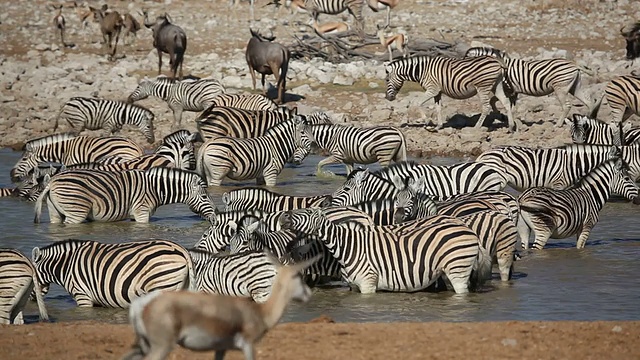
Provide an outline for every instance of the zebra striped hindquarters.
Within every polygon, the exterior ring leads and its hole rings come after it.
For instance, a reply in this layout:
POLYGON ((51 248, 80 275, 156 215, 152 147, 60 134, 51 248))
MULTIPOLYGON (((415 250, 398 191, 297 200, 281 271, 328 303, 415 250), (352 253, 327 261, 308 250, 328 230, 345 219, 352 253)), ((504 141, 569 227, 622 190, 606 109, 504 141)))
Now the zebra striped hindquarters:
POLYGON ((271 293, 271 287, 276 274, 276 269, 264 252, 244 252, 231 255, 219 255, 191 249, 189 253, 193 261, 196 271, 195 290, 210 293, 253 298, 256 302, 265 302, 271 293))
POLYGON ((54 133, 58 129, 60 118, 66 120, 70 125, 75 133, 78 133, 85 129, 91 130, 104 129, 111 134, 121 129, 123 125, 133 125, 138 127, 145 136, 148 142, 152 144, 155 140, 153 120, 155 115, 149 110, 143 107, 123 102, 103 99, 82 97, 73 97, 63 105, 56 119, 56 124, 54 128, 54 133))
POLYGON ((494 96, 507 108, 509 128, 517 130, 503 89, 504 65, 499 59, 487 56, 483 57, 459 59, 440 56, 431 57, 427 56, 416 56, 385 63, 386 79, 386 93, 385 98, 390 101, 395 100, 397 94, 406 80, 419 83, 425 91, 427 101, 433 98, 436 104, 437 116, 438 121, 437 128, 440 129, 445 125, 441 107, 441 98, 443 94, 453 99, 468 99, 477 94, 480 99, 482 107, 481 113, 475 127, 480 128, 488 115, 495 107, 490 104, 494 96))
POLYGON ((444 201, 436 204, 438 215, 447 215, 456 217, 460 217, 469 215, 479 211, 490 210, 497 211, 508 217, 517 225, 520 212, 520 207, 516 198, 511 194, 501 191, 481 191, 463 194, 451 197, 444 201))
POLYGON ((278 105, 273 100, 261 94, 221 94, 214 98, 211 108, 220 107, 228 107, 247 110, 278 110, 278 105))
POLYGON ((224 86, 218 81, 214 79, 206 79, 178 81, 174 79, 165 77, 159 77, 152 79, 145 77, 128 97, 127 102, 130 103, 144 99, 151 96, 164 100, 173 112, 174 118, 174 122, 173 126, 176 127, 180 125, 183 111, 191 111, 193 112, 202 111, 213 105, 214 100, 217 96, 226 92, 224 86))
POLYGON ((246 187, 229 191, 222 194, 222 201, 225 207, 225 211, 244 210, 261 210, 267 212, 283 211, 301 208, 314 207, 320 207, 325 200, 329 199, 329 195, 323 195, 300 197, 281 194, 259 187, 246 187))
MULTIPOLYGON (((302 145, 308 154, 311 150, 311 144, 315 143, 320 149, 328 151, 330 155, 317 164, 316 175, 322 174, 322 167, 331 164, 344 163, 348 174, 352 172, 354 163, 367 164, 379 162, 381 166, 387 166, 392 162, 406 161, 406 141, 402 132, 396 128, 388 126, 379 126, 364 128, 334 124, 322 125, 314 125, 297 122, 296 129, 296 136, 302 139, 304 134, 307 141, 302 141, 302 145)), ((294 154, 294 162, 300 163, 304 159, 297 158, 294 154)))
POLYGON ((565 121, 570 127, 571 136, 573 143, 580 144, 603 145, 614 145, 619 146, 623 144, 628 145, 640 144, 640 127, 632 127, 631 124, 626 124, 621 127, 613 123, 608 124, 599 120, 578 114, 574 114, 571 120, 567 118, 565 121))
POLYGON ((34 222, 39 223, 43 200, 47 202, 51 223, 77 224, 85 220, 104 221, 117 221, 132 218, 136 221, 146 223, 159 206, 174 203, 184 203, 195 213, 206 219, 212 219, 216 211, 214 204, 206 191, 206 184, 197 173, 168 168, 153 168, 145 171, 131 170, 116 172, 77 169, 63 172, 52 178, 36 202, 36 213, 34 222))
POLYGON ((479 253, 479 240, 475 233, 468 228, 465 223, 455 218, 442 216, 428 225, 407 232, 396 232, 380 227, 363 228, 356 230, 335 225, 326 218, 321 209, 300 209, 287 212, 280 217, 283 228, 311 235, 317 235, 343 267, 346 280, 349 284, 358 288, 361 293, 374 293, 379 290, 409 292, 423 290, 436 281, 441 275, 445 275, 450 281, 456 293, 468 293, 471 273, 476 266, 479 253))
POLYGON ((0 324, 24 324, 23 310, 33 290, 35 291, 40 316, 40 320, 47 321, 48 317, 39 281, 34 267, 30 260, 17 250, 11 249, 0 249, 0 324))
POLYGON ((132 300, 142 295, 156 290, 167 291, 175 291, 183 289, 192 289, 195 284, 194 268, 189 254, 183 247, 170 241, 162 240, 153 240, 112 244, 105 244, 94 241, 70 239, 33 249, 32 256, 38 277, 42 282, 45 295, 51 283, 64 287, 80 307, 90 307, 94 306, 127 308, 132 300))
POLYGON ((114 161, 124 161, 133 159, 143 155, 143 149, 138 145, 130 140, 119 137, 99 137, 77 136, 69 134, 56 134, 28 141, 23 148, 24 153, 22 157, 11 170, 11 178, 13 182, 21 181, 29 172, 43 162, 50 162, 68 165, 100 161, 108 158, 114 161))
POLYGON ((275 186, 279 174, 288 160, 294 154, 295 148, 299 146, 300 139, 295 137, 295 125, 292 118, 269 129, 265 135, 257 138, 241 139, 229 137, 220 137, 208 140, 199 148, 197 158, 197 170, 207 182, 209 186, 220 186, 225 177, 235 180, 241 180, 256 179, 258 185, 275 186))
POLYGON ((626 173, 621 160, 609 160, 596 167, 575 185, 567 189, 561 190, 539 187, 532 188, 525 191, 518 198, 521 210, 520 214, 521 218, 518 224, 518 229, 524 249, 528 247, 530 231, 534 233, 533 249, 542 249, 550 238, 561 239, 577 234, 577 248, 584 248, 591 230, 599 220, 599 213, 611 194, 619 194, 631 200, 636 204, 640 203, 638 196, 638 187, 626 173))
POLYGON ((252 138, 264 136, 268 129, 293 117, 297 112, 297 108, 292 109, 282 108, 275 110, 249 110, 227 107, 210 107, 199 116, 196 120, 198 130, 203 140, 226 136, 238 138, 252 138))
POLYGON ((614 78, 606 85, 603 97, 597 103, 593 112, 595 118, 603 99, 607 99, 611 113, 609 124, 616 125, 625 121, 633 114, 640 115, 640 75, 625 75, 614 78))

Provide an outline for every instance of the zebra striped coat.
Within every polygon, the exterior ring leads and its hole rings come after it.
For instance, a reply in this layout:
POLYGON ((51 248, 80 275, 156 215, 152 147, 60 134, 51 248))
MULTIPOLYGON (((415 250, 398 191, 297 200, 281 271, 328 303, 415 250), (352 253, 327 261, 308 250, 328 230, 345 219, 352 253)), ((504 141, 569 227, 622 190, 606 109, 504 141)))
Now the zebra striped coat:
POLYGON ((278 110, 278 105, 273 100, 261 94, 220 94, 214 98, 211 107, 229 107, 248 110, 278 110))
POLYGON ((395 100, 397 94, 402 87, 405 81, 418 82, 425 91, 426 101, 433 98, 436 104, 438 129, 444 127, 444 120, 441 107, 441 98, 443 94, 454 99, 467 99, 477 94, 480 99, 482 107, 481 115, 474 127, 479 128, 483 125, 484 121, 493 108, 490 102, 494 96, 507 108, 509 125, 510 130, 515 128, 514 120, 507 105, 507 98, 503 90, 504 65, 497 59, 490 57, 484 57, 460 59, 440 56, 433 57, 425 56, 415 56, 385 63, 386 79, 386 93, 385 98, 390 101, 395 100))
POLYGON ((157 290, 171 290, 192 289, 195 282, 194 268, 188 252, 182 247, 172 242, 164 240, 154 240, 113 244, 105 244, 94 241, 70 239, 39 248, 33 248, 32 259, 43 286, 43 293, 48 292, 49 284, 53 283, 64 287, 80 307, 100 306, 105 307, 127 308, 132 300, 144 294, 157 290))
POLYGON ((598 221, 600 211, 612 193, 620 194, 631 200, 636 204, 640 203, 638 196, 638 186, 626 175, 621 160, 609 160, 596 167, 575 185, 568 189, 560 190, 538 187, 526 190, 518 198, 521 210, 518 228, 523 247, 528 248, 530 230, 534 232, 534 238, 533 248, 542 249, 546 244, 549 238, 564 238, 577 234, 577 248, 584 248, 591 231, 598 221))
POLYGON ((479 238, 462 222, 454 218, 442 217, 432 225, 405 232, 395 232, 387 230, 383 227, 374 227, 357 230, 337 226, 326 219, 321 209, 300 209, 290 211, 282 215, 281 220, 283 228, 311 235, 317 235, 343 267, 346 279, 349 284, 358 288, 361 293, 374 293, 378 290, 410 292, 423 290, 433 283, 442 275, 446 275, 457 293, 468 293, 470 276, 479 255, 479 238))
POLYGON ((165 101, 173 112, 174 118, 174 127, 178 127, 181 123, 183 111, 202 111, 213 105, 214 100, 217 96, 226 92, 224 86, 218 81, 214 79, 206 79, 177 81, 173 79, 165 77, 158 77, 154 79, 149 79, 145 77, 138 85, 136 89, 129 95, 127 102, 130 103, 144 99, 150 96, 156 97, 165 101))
POLYGON ((46 321, 48 320, 48 316, 39 282, 36 275, 36 271, 30 260, 17 250, 11 249, 0 249, 0 324, 24 324, 23 310, 33 290, 35 290, 36 298, 38 304, 40 319, 46 321))
POLYGON ((27 201, 33 202, 37 200, 38 196, 41 194, 48 182, 50 177, 59 172, 64 167, 55 167, 50 164, 46 166, 39 166, 31 170, 28 176, 21 180, 17 185, 12 194, 14 196, 16 196, 27 201))
POLYGON ((258 185, 275 186, 278 174, 282 171, 286 162, 293 154, 296 148, 300 143, 300 139, 295 137, 295 125, 292 118, 269 129, 265 135, 257 138, 241 139, 229 137, 220 137, 208 140, 199 148, 197 158, 197 171, 207 182, 209 186, 220 186, 225 177, 235 180, 241 180, 256 179, 258 185))
POLYGON ((611 113, 611 119, 610 124, 617 124, 625 121, 633 114, 640 115, 640 76, 634 75, 626 75, 614 78, 606 85, 603 97, 599 101, 596 105, 593 116, 596 117, 598 109, 605 98, 608 102, 611 113))
MULTIPOLYGON (((573 62, 563 59, 526 60, 511 58, 499 50, 491 48, 470 48, 466 53, 465 57, 492 56, 498 58, 506 64, 505 87, 509 97, 509 103, 504 103, 509 109, 508 111, 512 114, 518 94, 522 94, 536 97, 548 95, 555 93, 563 109, 563 114, 555 124, 560 127, 572 108, 572 99, 567 95, 571 95, 587 106, 586 102, 575 95, 580 86, 580 77, 582 69, 573 62)), ((523 126, 519 119, 514 118, 518 127, 523 126)))
POLYGON ((520 208, 517 199, 511 194, 501 191, 480 191, 453 196, 444 201, 437 204, 437 213, 441 215, 447 215, 457 217, 469 215, 478 211, 489 210, 493 210, 501 213, 506 216, 510 217, 516 226, 519 218, 520 208))
POLYGON ((229 191, 222 194, 222 201, 225 206, 225 211, 244 210, 253 209, 267 212, 284 211, 294 209, 312 207, 320 207, 324 201, 330 200, 328 195, 309 196, 303 197, 280 194, 260 187, 246 187, 229 191))
POLYGON ((100 138, 84 136, 76 136, 69 134, 56 134, 28 141, 23 148, 24 153, 22 157, 11 170, 11 178, 13 182, 21 181, 33 169, 41 163, 46 162, 60 163, 66 165, 71 165, 80 163, 97 162, 108 158, 115 161, 124 161, 133 159, 143 155, 143 149, 138 145, 130 140, 119 137, 104 137, 100 138))
MULTIPOLYGON (((388 126, 380 126, 364 128, 334 124, 322 125, 314 125, 302 123, 298 123, 296 127, 297 136, 302 139, 304 134, 309 141, 302 141, 302 145, 308 154, 311 149, 311 144, 315 143, 321 149, 329 152, 330 156, 322 160, 318 163, 316 171, 318 175, 322 174, 322 167, 333 163, 345 163, 347 174, 353 172, 353 163, 368 164, 378 162, 383 166, 387 166, 392 162, 406 161, 406 141, 402 132, 396 128, 388 126)), ((294 155, 294 163, 303 161, 294 155)))
POLYGON ((56 119, 56 124, 54 128, 54 133, 58 129, 60 118, 66 120, 70 125, 75 133, 78 133, 85 129, 91 130, 106 129, 110 135, 121 129, 123 125, 132 125, 137 126, 144 135, 149 143, 155 142, 153 119, 154 121, 154 114, 149 110, 140 106, 118 101, 103 99, 83 97, 73 97, 63 105, 56 119))
POLYGON ((135 221, 146 223, 159 206, 174 203, 184 203, 194 212, 207 219, 212 218, 216 211, 213 203, 206 190, 206 185, 199 175, 191 172, 167 168, 154 168, 145 171, 133 170, 117 172, 78 169, 66 171, 53 177, 36 202, 36 213, 34 222, 40 222, 41 210, 43 201, 47 201, 51 223, 80 223, 87 219, 97 221, 118 221, 132 217, 135 221))
POLYGON ((599 120, 578 114, 574 114, 572 120, 566 119, 565 121, 570 127, 571 136, 573 143, 580 144, 605 145, 614 145, 619 146, 623 144, 626 145, 640 144, 640 127, 633 127, 629 124, 625 124, 620 130, 620 126, 612 124, 607 124, 599 120), (622 129, 622 135, 620 132, 622 129))
POLYGON ((15 193, 16 195, 16 189, 18 188, 0 188, 0 197, 7 197, 14 196, 15 193))
POLYGON ((197 275, 195 281, 195 290, 210 293, 242 297, 250 297, 257 302, 265 302, 271 293, 271 287, 276 274, 276 269, 264 252, 246 252, 230 255, 219 255, 190 249, 189 253, 193 261, 197 275))

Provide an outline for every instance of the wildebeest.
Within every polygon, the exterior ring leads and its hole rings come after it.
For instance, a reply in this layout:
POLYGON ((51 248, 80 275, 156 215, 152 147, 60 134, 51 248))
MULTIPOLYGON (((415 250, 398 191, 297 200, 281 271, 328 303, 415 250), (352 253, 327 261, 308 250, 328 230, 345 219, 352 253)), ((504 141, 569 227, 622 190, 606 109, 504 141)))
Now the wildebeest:
POLYGON ((626 47, 627 53, 626 55, 627 59, 632 59, 640 57, 640 21, 639 21, 632 25, 631 30, 626 32, 624 31, 625 27, 620 29, 621 35, 625 38, 626 42, 626 47))
POLYGON ((153 33, 153 45, 157 50, 159 60, 158 63, 158 75, 161 75, 162 59, 162 53, 168 53, 170 60, 169 64, 172 72, 172 76, 175 80, 175 76, 179 66, 179 79, 182 80, 183 76, 182 64, 187 47, 187 37, 185 31, 180 27, 171 23, 167 13, 157 17, 155 22, 148 22, 148 12, 143 10, 144 18, 144 25, 148 28, 152 29, 153 33))
POLYGON ((262 76, 261 82, 264 92, 265 88, 265 76, 273 74, 275 76, 278 90, 278 97, 277 101, 284 104, 284 95, 286 87, 286 79, 288 68, 288 64, 290 57, 290 51, 284 46, 278 43, 272 42, 276 38, 272 36, 270 37, 263 36, 251 29, 250 30, 252 36, 247 45, 246 52, 246 59, 252 79, 253 89, 256 90, 256 81, 254 71, 259 72, 262 76))

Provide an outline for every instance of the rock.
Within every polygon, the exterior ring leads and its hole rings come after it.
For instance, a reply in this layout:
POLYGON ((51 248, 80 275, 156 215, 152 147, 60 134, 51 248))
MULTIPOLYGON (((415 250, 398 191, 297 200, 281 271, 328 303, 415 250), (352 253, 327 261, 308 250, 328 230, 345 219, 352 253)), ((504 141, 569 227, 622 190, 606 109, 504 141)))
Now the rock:
POLYGON ((514 339, 510 338, 506 338, 501 341, 501 342, 503 346, 515 346, 517 345, 517 341, 514 339))
POLYGON ((350 86, 354 84, 355 80, 351 77, 338 74, 333 80, 333 84, 338 85, 346 86, 350 86))
POLYGON ((224 77, 221 81, 224 86, 227 87, 240 88, 245 87, 241 77, 237 76, 233 75, 235 76, 228 76, 224 77))
POLYGON ((40 43, 35 46, 35 49, 39 51, 44 51, 49 50, 50 46, 48 44, 40 43))
POLYGON ((390 117, 392 113, 393 112, 389 109, 384 109, 380 110, 375 110, 371 112, 370 116, 369 116, 372 121, 385 121, 389 120, 390 117))
POLYGON ((612 330, 612 331, 617 333, 622 332, 622 327, 617 325, 613 327, 612 330))

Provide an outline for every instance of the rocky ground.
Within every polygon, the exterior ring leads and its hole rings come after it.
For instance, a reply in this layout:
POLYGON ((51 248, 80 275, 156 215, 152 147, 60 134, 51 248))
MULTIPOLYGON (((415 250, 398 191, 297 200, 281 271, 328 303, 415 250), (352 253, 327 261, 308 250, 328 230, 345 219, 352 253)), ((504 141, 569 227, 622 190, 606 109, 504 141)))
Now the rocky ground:
MULTIPOLYGON (((73 47, 62 47, 51 26, 54 14, 46 5, 59 2, 33 0, 26 2, 1 2, 0 20, 0 146, 20 147, 24 141, 52 133, 55 118, 62 104, 72 96, 96 96, 112 99, 125 99, 143 76, 156 76, 158 56, 152 47, 151 31, 143 27, 132 45, 119 46, 118 53, 125 56, 113 62, 109 61, 99 41, 101 37, 96 23, 83 30, 71 2, 65 3, 64 14, 67 20, 67 42, 73 43, 73 47)), ((581 97, 591 104, 601 96, 604 85, 614 76, 629 73, 638 65, 625 60, 624 40, 618 32, 621 26, 635 19, 630 16, 637 11, 637 2, 624 0, 613 2, 590 0, 545 1, 491 0, 448 1, 404 0, 392 11, 392 30, 404 32, 412 39, 436 39, 458 44, 460 51, 471 45, 487 44, 506 50, 512 56, 540 59, 553 57, 568 58, 589 69, 594 74, 583 76, 581 97)), ((446 128, 438 132, 427 131, 421 124, 435 118, 435 105, 431 102, 424 104, 424 95, 416 84, 407 84, 393 103, 384 99, 384 69, 378 61, 360 61, 344 64, 334 64, 315 59, 292 60, 288 76, 288 106, 297 106, 302 114, 317 109, 329 112, 336 122, 364 126, 384 124, 404 127, 410 152, 419 156, 434 154, 474 155, 495 145, 514 144, 533 146, 552 146, 570 142, 568 128, 556 129, 549 120, 557 120, 563 111, 554 95, 536 98, 523 96, 519 100, 515 114, 527 124, 516 134, 507 133, 506 124, 498 119, 484 123, 489 127, 477 130, 470 126, 477 119, 480 108, 477 97, 462 101, 443 98, 443 113, 451 118, 446 128)), ((250 22, 247 2, 242 1, 233 9, 223 0, 203 1, 167 0, 163 1, 107 1, 111 8, 132 13, 141 20, 138 10, 148 8, 152 17, 167 11, 175 23, 186 29, 189 42, 184 64, 186 74, 219 79, 232 92, 251 92, 251 81, 244 58, 244 49, 249 37, 249 27, 272 31, 281 43, 292 44, 294 36, 313 36, 307 24, 309 15, 302 13, 291 14, 284 8, 263 7, 268 1, 256 0, 256 21, 250 22)), ((157 140, 169 133, 172 116, 164 102, 148 98, 140 103, 156 113, 157 140)), ((373 33, 376 25, 384 22, 384 12, 376 14, 365 8, 366 32, 373 33)), ((186 113, 183 126, 195 132, 194 113, 186 113)), ((138 132, 125 129, 124 134, 144 143, 144 139, 138 132)), ((370 51, 383 53, 383 46, 371 46, 370 51)), ((348 16, 334 17, 323 15, 320 22, 348 16)), ((88 5, 99 6, 104 2, 88 1, 88 5)), ((587 114, 587 106, 574 109, 587 114)), ((605 106, 600 114, 606 117, 608 110, 605 106)), ((166 54, 164 73, 168 74, 166 54)))

